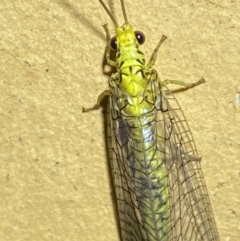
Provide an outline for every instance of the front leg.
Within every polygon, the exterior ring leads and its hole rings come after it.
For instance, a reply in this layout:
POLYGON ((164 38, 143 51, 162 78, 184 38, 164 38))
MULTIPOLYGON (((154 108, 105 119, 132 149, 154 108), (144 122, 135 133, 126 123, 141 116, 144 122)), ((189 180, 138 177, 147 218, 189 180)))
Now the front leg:
POLYGON ((109 65, 113 67, 116 67, 117 66, 115 61, 111 60, 110 57, 111 50, 110 45, 110 33, 108 27, 108 25, 106 24, 104 25, 103 26, 103 27, 105 31, 107 38, 107 43, 105 51, 106 55, 106 60, 109 65))

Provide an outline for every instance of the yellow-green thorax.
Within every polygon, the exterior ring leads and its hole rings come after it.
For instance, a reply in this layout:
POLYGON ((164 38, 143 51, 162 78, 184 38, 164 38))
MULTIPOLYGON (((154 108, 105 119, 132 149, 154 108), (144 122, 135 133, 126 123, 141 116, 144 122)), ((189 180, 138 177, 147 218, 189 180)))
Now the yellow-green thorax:
POLYGON ((125 92, 131 96, 136 96, 143 91, 147 83, 144 77, 144 73, 143 68, 145 64, 145 58, 143 53, 139 49, 139 44, 132 26, 126 22, 122 27, 117 27, 116 30, 117 49, 116 60, 117 68, 119 75, 119 81, 120 82, 116 83, 121 90, 125 92))

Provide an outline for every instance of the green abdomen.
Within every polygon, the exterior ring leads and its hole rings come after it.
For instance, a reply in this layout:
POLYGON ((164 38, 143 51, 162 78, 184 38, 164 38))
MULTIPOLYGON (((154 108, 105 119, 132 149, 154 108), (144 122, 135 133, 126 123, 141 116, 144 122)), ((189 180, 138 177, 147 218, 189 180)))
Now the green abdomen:
POLYGON ((118 77, 117 87, 115 84, 115 105, 114 107, 119 114, 124 128, 123 138, 121 138, 126 161, 131 183, 127 183, 133 190, 134 195, 132 202, 136 204, 135 211, 139 223, 135 226, 140 226, 141 232, 144 240, 151 241, 168 241, 171 235, 172 224, 171 221, 170 195, 168 179, 166 172, 166 163, 164 151, 165 142, 163 129, 157 121, 156 96, 157 96, 155 88, 156 78, 155 73, 150 72, 141 66, 132 66, 122 69, 118 77))
MULTIPOLYGON (((125 122, 128 130, 128 164, 130 171, 131 178, 137 201, 138 206, 141 216, 142 225, 145 231, 147 240, 155 241, 156 240, 167 241, 169 238, 171 227, 171 222, 170 201, 164 156, 164 138, 162 138, 162 142, 158 142, 163 134, 158 132, 156 120, 156 110, 154 109, 148 113, 138 116, 133 116, 125 118, 125 122)), ((127 106, 128 109, 135 108, 134 106, 127 106)))

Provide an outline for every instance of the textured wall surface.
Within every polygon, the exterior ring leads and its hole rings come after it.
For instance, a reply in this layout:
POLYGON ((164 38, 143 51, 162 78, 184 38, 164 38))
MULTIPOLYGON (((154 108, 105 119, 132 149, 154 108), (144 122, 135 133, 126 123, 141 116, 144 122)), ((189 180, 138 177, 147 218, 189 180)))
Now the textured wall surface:
MULTIPOLYGON (((104 57, 105 37, 101 25, 107 22, 113 31, 111 22, 97 0, 52 0, 16 1, 1 1, 0 6, 0 163, 0 240, 39 241, 59 240, 80 241, 115 241, 119 240, 107 162, 104 135, 104 118, 101 110, 82 114, 81 110, 82 106, 92 106, 96 101, 98 94, 107 88, 107 76, 103 74, 102 62, 104 57)), ((163 33, 169 37, 161 47, 155 67, 162 79, 179 79, 190 83, 204 76, 206 83, 185 92, 176 94, 191 128, 199 153, 203 157, 202 166, 220 235, 222 241, 238 241, 240 236, 240 105, 233 105, 233 100, 240 89, 240 42, 240 1, 200 0, 145 0, 143 1, 126 1, 127 12, 130 23, 146 34, 146 42, 142 48, 148 59, 163 33)), ((115 0, 105 0, 120 23, 123 21, 119 2, 115 0)))

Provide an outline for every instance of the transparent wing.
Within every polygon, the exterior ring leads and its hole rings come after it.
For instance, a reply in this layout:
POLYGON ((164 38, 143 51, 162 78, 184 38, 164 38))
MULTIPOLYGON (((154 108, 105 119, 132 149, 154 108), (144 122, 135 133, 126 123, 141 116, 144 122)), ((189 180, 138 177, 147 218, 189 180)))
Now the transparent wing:
MULTIPOLYGON (((155 113, 154 123, 148 123, 151 127, 155 136, 148 139, 156 139, 158 144, 151 162, 155 162, 154 157, 158 156, 162 158, 159 165, 149 172, 145 169, 141 172, 145 174, 155 182, 160 184, 153 187, 159 189, 159 203, 157 208, 152 209, 158 217, 161 212, 161 203, 165 194, 166 200, 170 198, 170 207, 165 209, 166 214, 170 208, 171 220, 171 228, 164 229, 161 225, 161 220, 165 220, 165 217, 158 218, 157 225, 150 221, 146 216, 148 207, 140 199, 136 197, 136 193, 145 193, 137 188, 138 183, 142 181, 137 173, 142 171, 138 169, 134 174, 133 162, 139 161, 134 154, 136 150, 131 150, 129 142, 136 141, 130 138, 129 129, 125 121, 126 117, 121 116, 120 112, 115 108, 117 100, 115 96, 110 96, 108 111, 108 142, 109 152, 119 216, 122 240, 125 241, 151 241, 155 240, 182 241, 215 241, 219 240, 216 226, 205 183, 201 167, 201 158, 198 157, 195 145, 189 128, 183 113, 177 101, 169 90, 164 90, 159 87, 153 90, 152 96, 157 96, 155 103, 151 111, 155 113), (166 171, 168 187, 162 187, 163 177, 156 171, 163 167, 162 162, 166 171), (155 233, 160 233, 162 238, 157 238, 158 235, 152 235, 152 229, 156 227, 155 233), (170 197, 166 197, 166 189, 169 189, 170 197), (152 172, 152 178, 148 173, 152 172), (159 177, 159 182, 155 180, 159 177)), ((153 207, 156 203, 156 196, 152 202, 153 207)), ((144 154, 139 156, 144 156, 148 159, 150 157, 144 154)))
MULTIPOLYGON (((170 192, 172 224, 172 237, 170 240, 188 241, 197 240, 202 241, 219 240, 218 234, 208 194, 201 167, 201 158, 198 157, 196 148, 188 125, 184 115, 176 99, 169 90, 165 91, 159 89, 160 98, 161 100, 157 107, 158 112, 157 119, 159 133, 165 133, 165 156, 170 192)), ((161 137, 158 141, 162 141, 161 137)))
POLYGON ((128 142, 127 129, 121 116, 118 111, 113 108, 115 99, 111 96, 109 101, 108 110, 108 142, 109 154, 111 166, 113 177, 113 181, 115 190, 115 194, 117 202, 119 219, 121 232, 121 236, 123 241, 137 241, 146 240, 144 237, 144 233, 141 222, 141 218, 138 206, 136 199, 135 192, 132 181, 129 169, 127 159, 131 155, 131 151, 128 147, 128 142))

